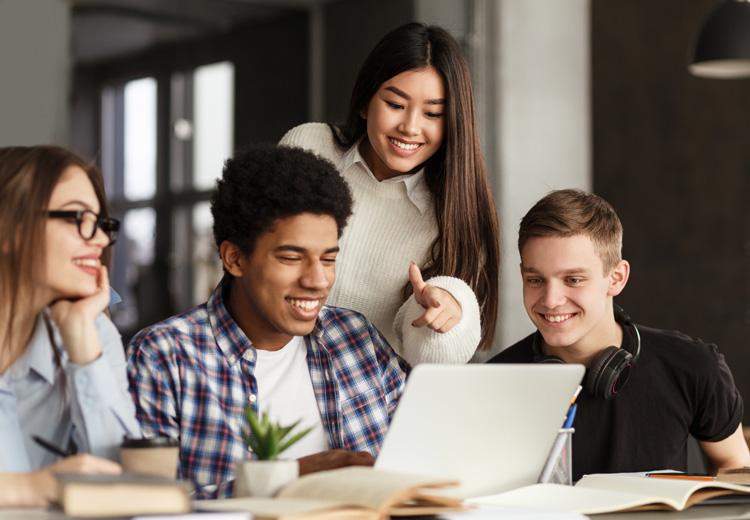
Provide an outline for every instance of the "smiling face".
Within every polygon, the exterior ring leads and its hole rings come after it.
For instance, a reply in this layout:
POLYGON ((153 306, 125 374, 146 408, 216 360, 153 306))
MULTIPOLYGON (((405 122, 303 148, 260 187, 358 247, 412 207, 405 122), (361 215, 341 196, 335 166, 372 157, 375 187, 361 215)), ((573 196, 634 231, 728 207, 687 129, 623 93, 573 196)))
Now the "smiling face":
POLYGON ((531 320, 543 336, 547 354, 559 356, 567 361, 571 358, 585 359, 612 344, 616 344, 619 328, 614 320, 613 297, 621 292, 625 285, 629 274, 629 264, 622 259, 610 272, 604 272, 603 263, 591 239, 583 234, 569 237, 532 237, 526 241, 521 252, 524 305, 531 320))
POLYGON ((442 145, 444 134, 445 86, 442 78, 433 66, 406 71, 391 78, 382 84, 361 115, 367 120, 367 135, 360 148, 363 157, 377 179, 382 180, 410 172, 428 160, 442 145))
MULTIPOLYGON (((48 218, 46 224, 46 247, 45 276, 42 289, 46 304, 60 298, 75 298, 88 296, 97 291, 97 279, 101 265, 101 254, 110 241, 102 230, 98 229, 92 239, 87 241, 81 238, 75 220, 48 218)), ((71 211, 88 209, 99 215, 100 204, 90 180, 85 172, 77 166, 71 166, 64 171, 59 181, 52 192, 47 209, 71 211)))
POLYGON ((271 230, 259 236, 250 255, 245 256, 232 244, 226 241, 222 243, 221 250, 225 268, 234 277, 230 291, 230 306, 232 315, 256 348, 267 350, 277 350, 287 344, 295 336, 304 336, 312 331, 319 312, 326 299, 335 279, 335 262, 338 251, 338 229, 335 219, 330 215, 302 214, 277 220, 271 230))

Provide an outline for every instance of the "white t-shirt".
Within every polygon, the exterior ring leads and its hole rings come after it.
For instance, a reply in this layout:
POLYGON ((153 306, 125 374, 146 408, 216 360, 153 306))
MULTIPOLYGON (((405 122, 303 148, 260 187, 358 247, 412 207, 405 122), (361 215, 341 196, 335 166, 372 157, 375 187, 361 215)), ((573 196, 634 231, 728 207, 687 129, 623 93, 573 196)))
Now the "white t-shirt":
POLYGON ((293 433, 309 426, 314 426, 313 430, 281 454, 281 458, 294 459, 329 449, 327 435, 324 429, 311 381, 308 366, 306 361, 307 351, 303 337, 294 337, 289 343, 277 351, 257 350, 256 364, 254 373, 258 384, 258 401, 260 412, 269 411, 272 420, 277 421, 284 425, 289 425, 300 419, 300 423, 293 433))

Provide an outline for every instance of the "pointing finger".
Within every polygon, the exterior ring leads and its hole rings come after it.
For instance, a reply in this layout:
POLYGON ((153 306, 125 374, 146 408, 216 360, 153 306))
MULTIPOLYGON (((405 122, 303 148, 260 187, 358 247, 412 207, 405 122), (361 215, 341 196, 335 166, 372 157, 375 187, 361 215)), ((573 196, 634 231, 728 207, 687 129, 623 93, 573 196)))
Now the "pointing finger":
POLYGON ((417 299, 418 303, 423 304, 421 300, 422 293, 426 285, 423 279, 420 268, 418 267, 416 263, 412 261, 409 267, 409 279, 412 285, 413 291, 417 299))

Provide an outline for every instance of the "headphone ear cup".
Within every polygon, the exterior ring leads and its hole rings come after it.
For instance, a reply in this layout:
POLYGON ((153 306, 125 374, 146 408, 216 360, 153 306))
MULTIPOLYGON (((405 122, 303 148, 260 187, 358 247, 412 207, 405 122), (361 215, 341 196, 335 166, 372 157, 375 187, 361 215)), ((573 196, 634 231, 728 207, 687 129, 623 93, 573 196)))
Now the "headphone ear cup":
POLYGON ((587 391, 593 396, 607 400, 613 399, 627 381, 633 361, 633 356, 625 349, 610 346, 603 351, 588 370, 586 374, 584 385, 587 391))

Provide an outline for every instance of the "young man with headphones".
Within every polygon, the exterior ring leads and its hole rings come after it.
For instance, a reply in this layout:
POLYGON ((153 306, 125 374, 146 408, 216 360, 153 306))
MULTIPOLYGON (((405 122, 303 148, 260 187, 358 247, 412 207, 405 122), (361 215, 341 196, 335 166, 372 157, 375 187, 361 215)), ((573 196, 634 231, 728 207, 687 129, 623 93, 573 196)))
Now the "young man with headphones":
POLYGON ((743 403, 730 371, 717 347, 679 333, 636 325, 613 301, 629 281, 630 265, 621 257, 622 225, 613 208, 601 197, 576 190, 553 191, 536 203, 521 221, 518 244, 521 260, 524 306, 537 331, 494 357, 492 363, 580 363, 588 368, 579 397, 573 442, 573 476, 576 480, 588 473, 645 471, 659 469, 686 470, 688 435, 695 436, 714 468, 750 466, 750 454, 742 432, 743 403))

